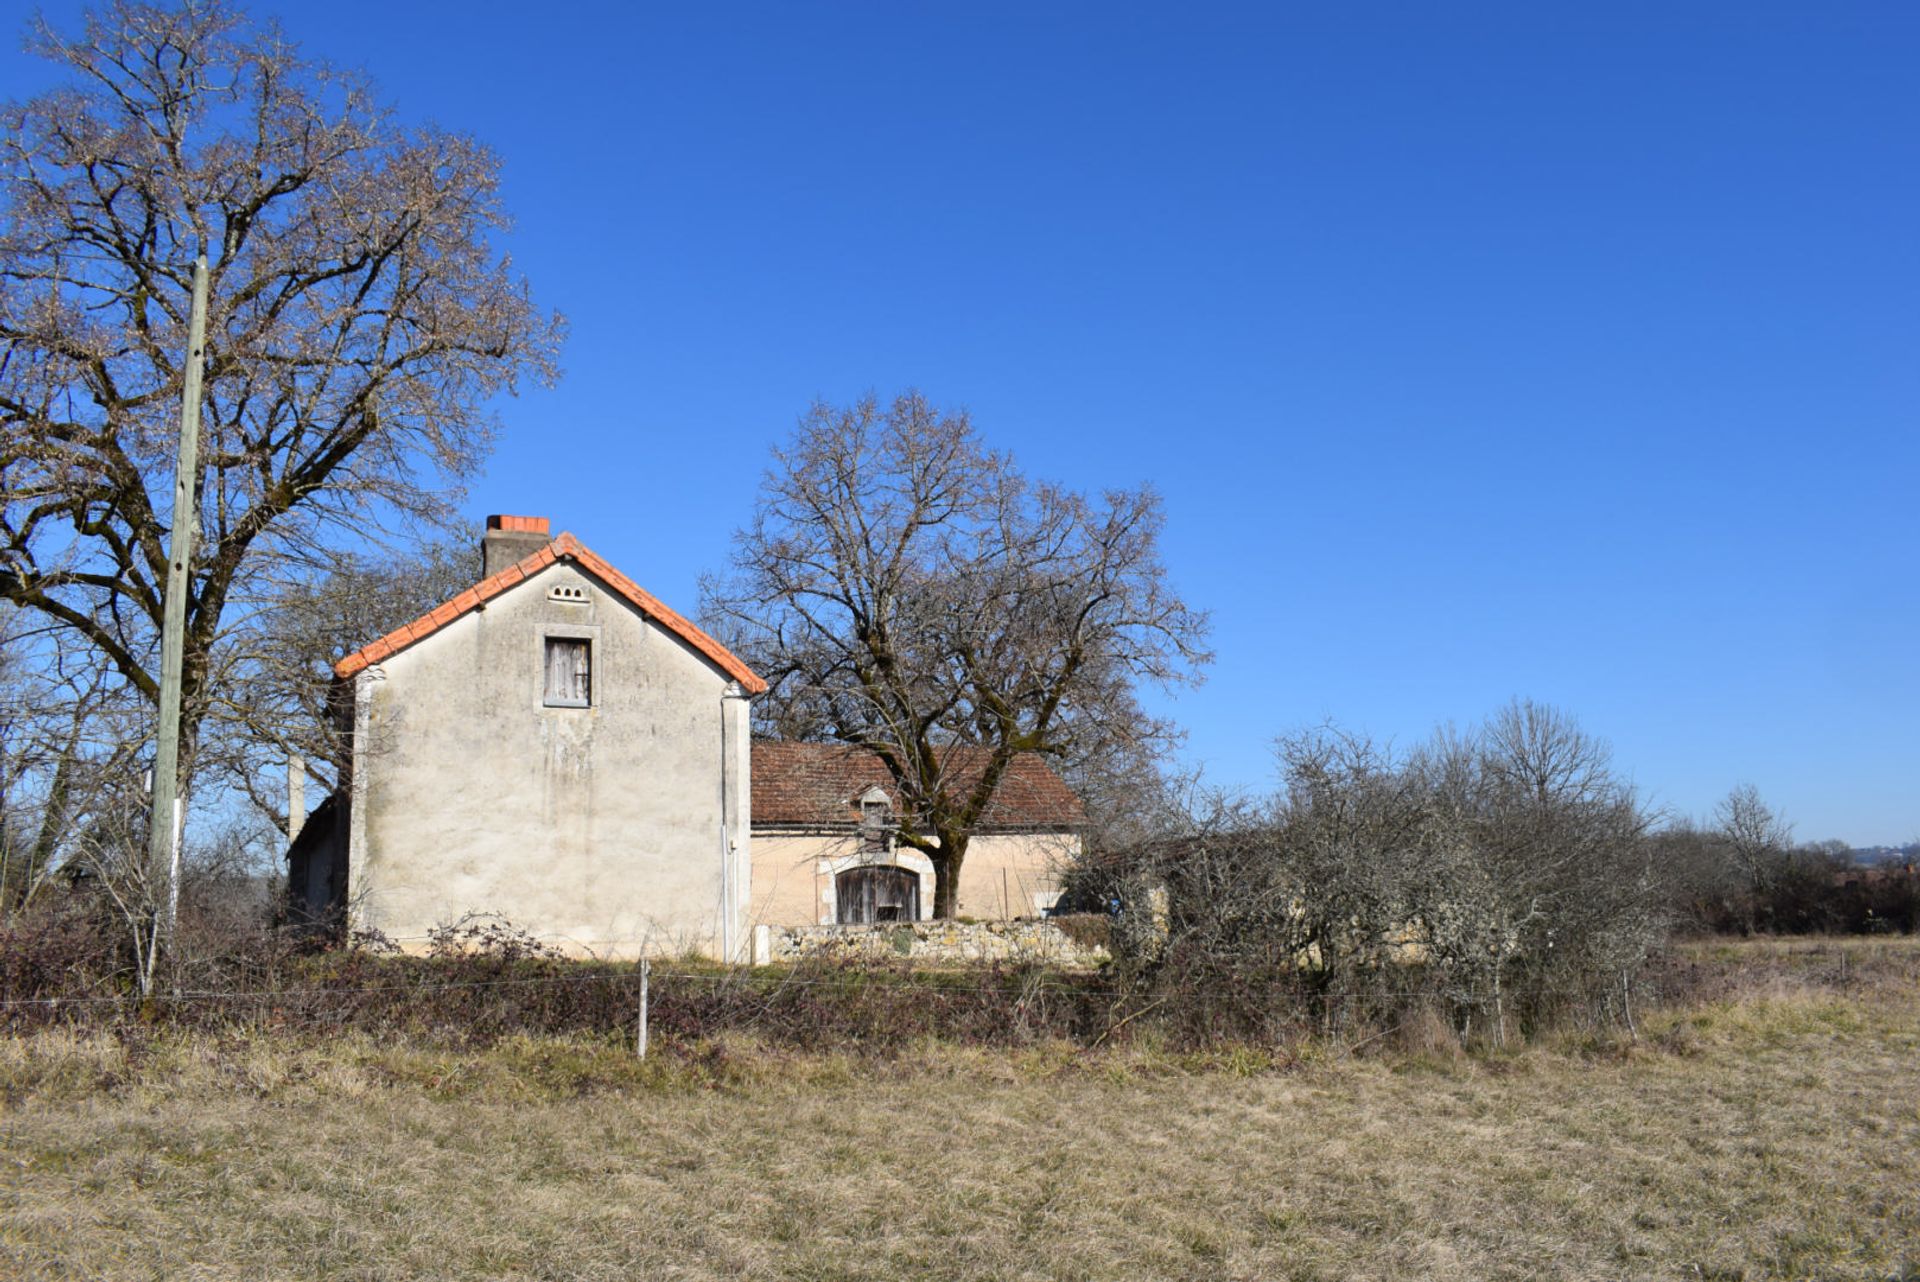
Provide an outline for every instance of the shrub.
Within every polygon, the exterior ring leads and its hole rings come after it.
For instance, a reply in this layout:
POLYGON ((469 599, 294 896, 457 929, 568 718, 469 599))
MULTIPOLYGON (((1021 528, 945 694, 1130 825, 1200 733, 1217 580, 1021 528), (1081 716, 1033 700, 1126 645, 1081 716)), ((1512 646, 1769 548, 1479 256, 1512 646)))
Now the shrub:
POLYGON ((1418 1011, 1445 1010, 1461 1036, 1489 1033, 1496 1041, 1571 1016, 1597 1020, 1618 1018, 1630 996, 1632 977, 1664 937, 1665 922, 1647 843, 1647 821, 1631 790, 1613 775, 1606 747, 1552 709, 1516 702, 1471 735, 1444 734, 1404 757, 1359 736, 1324 728, 1280 743, 1285 790, 1266 802, 1216 802, 1175 831, 1090 866, 1081 879, 1087 888, 1160 885, 1167 895, 1167 942, 1160 961, 1133 957, 1128 966, 1167 1007, 1167 1020, 1188 1040, 1280 1039, 1307 1027, 1340 1038, 1394 1025, 1418 1011))
MULTIPOLYGON (((93 894, 60 887, 0 920, 0 997, 9 1020, 15 1018, 18 1004, 100 999, 118 996, 132 972, 133 959, 124 936, 108 907, 93 894)), ((37 1021, 53 1008, 18 1008, 18 1017, 37 1021)))

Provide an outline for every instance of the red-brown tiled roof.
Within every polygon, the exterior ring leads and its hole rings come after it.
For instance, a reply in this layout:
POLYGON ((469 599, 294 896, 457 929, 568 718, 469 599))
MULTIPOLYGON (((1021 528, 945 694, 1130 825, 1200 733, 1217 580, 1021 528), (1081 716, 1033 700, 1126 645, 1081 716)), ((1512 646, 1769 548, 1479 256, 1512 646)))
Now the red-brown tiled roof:
MULTIPOLYGON (((764 693, 767 683, 723 646, 614 568, 565 531, 546 546, 484 580, 426 614, 345 657, 334 665, 335 676, 347 678, 420 640, 562 559, 573 561, 645 615, 685 642, 733 679, 749 694, 764 693)), ((537 521, 544 528, 543 518, 505 518, 510 520, 537 521)))
MULTIPOLYGON (((860 822, 860 795, 875 786, 894 794, 894 783, 882 761, 869 751, 837 744, 757 740, 752 745, 752 821, 755 826, 850 826, 860 822)), ((1058 829, 1075 826, 1086 820, 1080 800, 1042 757, 1029 753, 1016 756, 1009 764, 983 818, 982 827, 1058 829)), ((977 778, 985 755, 979 751, 953 747, 957 788, 977 778)))

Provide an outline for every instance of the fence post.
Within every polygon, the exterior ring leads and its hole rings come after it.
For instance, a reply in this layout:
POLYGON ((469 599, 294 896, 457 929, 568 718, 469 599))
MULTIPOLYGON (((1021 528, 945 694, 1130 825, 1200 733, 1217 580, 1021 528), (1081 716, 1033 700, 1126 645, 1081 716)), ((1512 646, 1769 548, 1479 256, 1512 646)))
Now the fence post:
POLYGON ((636 1046, 637 1057, 643 1060, 647 1057, 648 1041, 649 961, 643 957, 640 968, 640 999, 636 1046))

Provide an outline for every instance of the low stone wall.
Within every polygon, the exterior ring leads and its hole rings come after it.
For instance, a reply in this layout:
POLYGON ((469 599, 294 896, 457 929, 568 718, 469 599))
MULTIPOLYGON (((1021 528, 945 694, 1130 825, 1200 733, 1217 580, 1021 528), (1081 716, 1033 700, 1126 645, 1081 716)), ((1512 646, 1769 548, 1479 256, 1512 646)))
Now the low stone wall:
POLYGON ((1035 919, 984 922, 938 921, 850 926, 761 927, 756 930, 754 961, 778 963, 809 959, 925 962, 936 965, 991 962, 1038 963, 1069 969, 1092 969, 1110 960, 1104 919, 1068 919, 1062 924, 1053 920, 1035 919))

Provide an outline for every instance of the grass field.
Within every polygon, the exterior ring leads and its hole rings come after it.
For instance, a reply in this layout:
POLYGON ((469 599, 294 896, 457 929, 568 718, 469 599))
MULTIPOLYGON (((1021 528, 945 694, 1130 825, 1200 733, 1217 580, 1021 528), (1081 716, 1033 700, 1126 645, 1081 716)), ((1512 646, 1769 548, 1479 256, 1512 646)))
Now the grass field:
POLYGON ((31 1278, 1362 1278, 1920 1278, 1920 999, 1912 941, 1899 941, 1842 985, 1796 981, 1791 953, 1739 996, 1692 1010, 1645 1014, 1635 1043, 1564 1038, 1506 1054, 1419 1049, 1417 1037, 1371 1055, 1308 1052, 1280 1065, 1251 1050, 1193 1058, 1140 1048, 979 1053, 938 1047, 893 1062, 784 1058, 743 1043, 641 1064, 611 1041, 513 1041, 470 1055, 347 1039, 295 1045, 269 1035, 156 1039, 131 1051, 111 1037, 49 1031, 0 1043, 0 1273, 31 1278))

